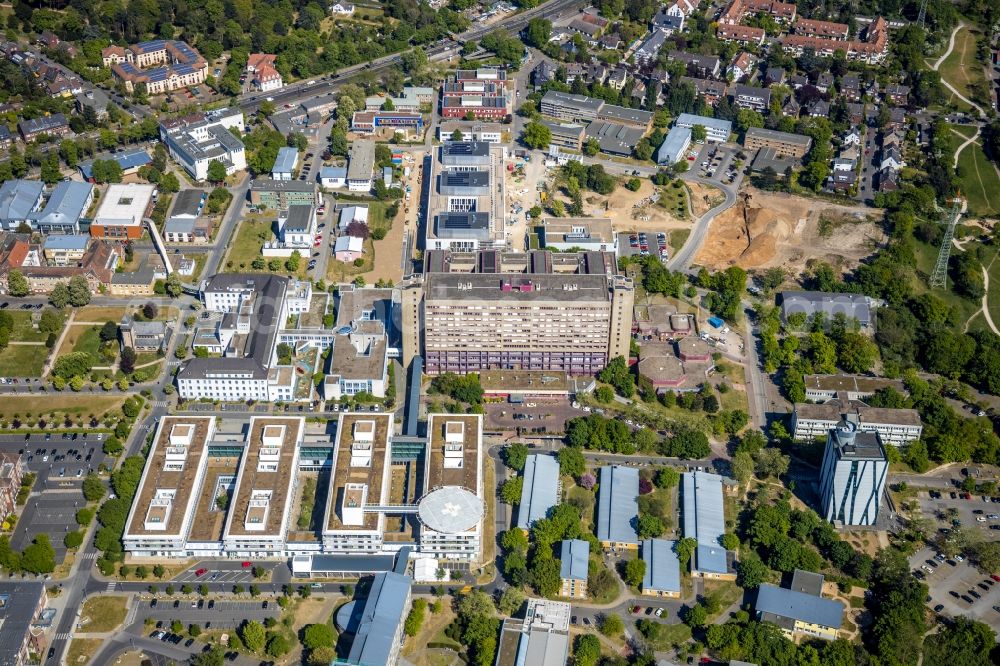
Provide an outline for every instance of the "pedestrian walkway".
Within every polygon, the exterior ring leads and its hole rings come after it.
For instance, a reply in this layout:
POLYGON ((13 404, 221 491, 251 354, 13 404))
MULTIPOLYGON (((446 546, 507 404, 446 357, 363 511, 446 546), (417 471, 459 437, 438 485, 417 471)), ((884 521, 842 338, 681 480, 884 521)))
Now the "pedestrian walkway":
POLYGON ((107 584, 106 588, 106 592, 110 593, 114 591, 116 586, 116 582, 112 581, 107 584))

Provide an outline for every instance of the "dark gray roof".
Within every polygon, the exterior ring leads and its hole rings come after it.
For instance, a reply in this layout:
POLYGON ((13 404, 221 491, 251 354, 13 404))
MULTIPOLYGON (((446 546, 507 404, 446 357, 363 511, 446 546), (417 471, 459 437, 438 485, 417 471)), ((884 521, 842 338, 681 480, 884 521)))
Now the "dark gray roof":
POLYGON ((855 318, 864 325, 871 323, 871 298, 861 294, 819 292, 815 291, 784 291, 779 294, 782 308, 782 316, 787 320, 788 315, 800 312, 810 316, 818 312, 823 312, 829 317, 841 312, 849 318, 855 318))
POLYGON ((823 598, 809 594, 764 583, 759 588, 757 600, 755 607, 758 613, 764 615, 763 619, 768 620, 768 614, 778 618, 785 618, 837 629, 841 628, 844 607, 841 602, 823 598))
POLYGON ((651 122, 653 116, 653 112, 614 105, 605 104, 601 109, 599 113, 599 118, 606 120, 645 125, 651 122))
POLYGON ((824 579, 824 575, 799 569, 795 569, 793 573, 790 589, 816 596, 821 596, 824 579))
POLYGON ((527 530, 536 521, 546 517, 549 510, 558 503, 559 463, 553 455, 535 454, 527 457, 524 473, 521 498, 518 510, 517 527, 527 530))
POLYGON ((290 205, 287 213, 287 217, 284 226, 285 231, 299 232, 306 231, 310 228, 312 216, 312 205, 290 205))
POLYGON ((251 190, 256 191, 271 191, 278 192, 282 191, 291 192, 311 192, 315 191, 315 184, 309 181, 289 180, 285 180, 281 181, 264 178, 257 178, 251 184, 251 190))
POLYGON ((639 469, 615 465, 602 467, 600 471, 600 480, 597 517, 597 538, 602 541, 630 544, 638 544, 637 528, 638 516, 639 469))
POLYGON ((174 196, 173 207, 171 211, 171 216, 186 216, 195 217, 199 215, 207 198, 207 194, 204 190, 194 189, 183 189, 174 196))
POLYGON ((410 594, 411 578, 391 572, 376 574, 365 603, 358 629, 351 646, 347 663, 360 666, 381 666, 393 662, 392 650, 397 629, 405 618, 410 594))
POLYGON ((590 543, 576 538, 572 540, 562 540, 560 550, 560 557, 561 563, 560 578, 586 581, 588 577, 590 543))
POLYGON ((0 582, 0 665, 6 666, 19 663, 18 656, 26 634, 28 633, 43 591, 43 584, 39 582, 18 582, 0 582))

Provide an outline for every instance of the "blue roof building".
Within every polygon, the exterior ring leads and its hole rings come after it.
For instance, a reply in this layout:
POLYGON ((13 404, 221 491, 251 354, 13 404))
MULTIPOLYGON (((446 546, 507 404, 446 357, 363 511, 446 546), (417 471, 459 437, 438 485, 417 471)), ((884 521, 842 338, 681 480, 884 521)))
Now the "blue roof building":
POLYGON ((527 456, 524 472, 521 498, 518 510, 517 527, 523 530, 529 530, 535 521, 545 518, 549 510, 558 503, 559 465, 555 457, 550 455, 535 454, 527 456))
POLYGON ((357 666, 372 666, 393 665, 397 663, 402 641, 404 619, 409 611, 411 598, 411 579, 407 576, 392 572, 384 572, 376 575, 370 589, 346 663, 357 666))
POLYGON ((680 598, 681 591, 680 565, 675 549, 676 541, 661 539, 647 539, 642 542, 641 558, 646 564, 641 590, 641 594, 649 596, 675 598, 680 598))
POLYGON ((0 185, 0 225, 4 229, 13 231, 23 222, 27 222, 31 214, 35 212, 41 204, 45 186, 39 181, 17 180, 9 180, 0 185))
POLYGON ((678 126, 674 126, 667 135, 660 147, 657 153, 657 164, 664 165, 672 165, 681 160, 689 147, 691 142, 692 132, 691 128, 678 126))
POLYGON ((272 178, 276 180, 292 180, 294 170, 297 165, 298 157, 298 150, 294 147, 281 147, 278 152, 275 163, 272 169, 272 178))
POLYGON ((80 220, 86 213, 94 199, 94 186, 89 183, 83 183, 71 181, 62 181, 55 185, 43 209, 29 215, 29 222, 34 229, 49 234, 78 234, 80 230, 80 220))
MULTIPOLYGON (((137 171, 141 167, 151 163, 153 158, 144 150, 134 150, 129 152, 119 153, 112 156, 126 174, 137 171)), ((85 180, 93 182, 93 175, 92 170, 94 160, 89 160, 79 163, 78 168, 85 180)))
POLYGON ((587 583, 589 571, 589 560, 590 546, 589 542, 578 539, 563 540, 560 547, 561 565, 560 571, 561 585, 561 591, 560 596, 566 597, 585 598, 587 594, 587 583))
POLYGON ((596 533, 604 548, 623 548, 634 549, 638 547, 637 523, 638 518, 639 472, 636 468, 614 465, 600 468, 600 481, 597 514, 597 526, 596 533))
POLYGON ((694 538, 698 543, 692 563, 692 573, 697 576, 726 579, 735 579, 735 574, 729 563, 729 555, 721 543, 721 538, 725 532, 724 506, 721 476, 702 472, 692 472, 683 474, 683 509, 684 537, 694 538))

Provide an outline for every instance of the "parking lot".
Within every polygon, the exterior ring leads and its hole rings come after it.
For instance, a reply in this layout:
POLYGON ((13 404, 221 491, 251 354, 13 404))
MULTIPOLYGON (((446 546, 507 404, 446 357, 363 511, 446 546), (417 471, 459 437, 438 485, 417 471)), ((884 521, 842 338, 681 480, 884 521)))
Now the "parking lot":
POLYGON ((724 146, 719 144, 706 142, 701 148, 694 162, 691 163, 691 171, 701 177, 718 181, 725 184, 731 184, 737 176, 736 170, 731 166, 739 151, 738 148, 724 146))
POLYGON ((657 256, 663 261, 667 261, 669 257, 668 239, 667 232, 652 232, 618 233, 619 255, 624 256, 645 256, 650 255, 657 256))
POLYGON ((61 562, 66 552, 63 541, 66 534, 77 529, 75 513, 86 504, 81 491, 49 493, 42 497, 31 497, 25 506, 11 539, 11 545, 13 549, 20 551, 30 545, 37 535, 43 533, 48 535, 56 555, 56 563, 61 562))
POLYGON ((235 568, 222 568, 214 567, 210 568, 203 565, 186 570, 174 578, 173 582, 186 583, 231 583, 250 584, 254 582, 251 567, 244 568, 237 564, 235 568), (205 572, 199 576, 196 572, 205 567, 205 572))
POLYGON ((512 430, 510 429, 521 428, 527 431, 540 433, 544 432, 563 433, 565 420, 586 414, 580 409, 573 408, 568 399, 554 399, 532 398, 518 404, 504 402, 483 404, 487 417, 487 428, 512 430))
POLYGON ((909 560, 912 568, 920 572, 928 586, 931 599, 927 605, 948 617, 969 617, 986 623, 1000 633, 1000 582, 970 566, 968 560, 961 561, 936 558, 934 548, 926 547, 914 554, 909 560), (928 561, 936 562, 938 566, 931 566, 928 561))
POLYGON ((262 621, 270 616, 276 619, 280 616, 280 606, 273 600, 221 601, 201 599, 182 599, 176 600, 158 598, 154 600, 140 600, 135 620, 140 625, 149 619, 155 622, 162 622, 167 631, 172 620, 179 620, 185 625, 198 624, 205 628, 215 628, 228 629, 237 627, 247 620, 262 621))
POLYGON ((1000 539, 1000 502, 984 501, 980 495, 970 495, 971 499, 964 499, 965 493, 959 490, 943 490, 935 491, 941 497, 932 497, 928 491, 920 491, 918 498, 923 516, 933 519, 937 516, 941 526, 955 526, 955 520, 964 528, 980 532, 983 538, 993 540, 1000 539))

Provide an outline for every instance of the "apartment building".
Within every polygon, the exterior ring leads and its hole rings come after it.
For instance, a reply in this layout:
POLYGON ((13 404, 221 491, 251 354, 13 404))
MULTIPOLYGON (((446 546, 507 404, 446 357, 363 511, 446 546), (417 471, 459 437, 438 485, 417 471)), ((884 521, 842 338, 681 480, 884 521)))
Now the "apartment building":
POLYGON ((698 542, 691 563, 692 576, 723 580, 735 580, 736 575, 732 565, 732 555, 722 546, 720 541, 725 531, 725 524, 723 490, 723 478, 718 475, 698 471, 682 474, 682 504, 683 534, 685 538, 693 538, 698 542))
POLYGON ((770 148, 774 150, 776 155, 800 159, 805 156, 811 147, 812 141, 811 137, 797 134, 762 128, 748 128, 745 134, 744 146, 749 152, 763 148, 770 148))
POLYGON ((793 32, 799 35, 844 41, 849 37, 849 27, 847 24, 837 23, 828 21, 798 18, 792 26, 793 32))
POLYGON ((859 431, 858 422, 851 418, 845 418, 829 431, 820 474, 820 485, 819 496, 822 503, 822 516, 837 525, 844 526, 864 525, 869 526, 876 524, 885 488, 888 469, 888 461, 878 433, 859 431))
POLYGON ((781 39, 781 45, 784 50, 798 57, 808 49, 814 50, 817 56, 832 57, 838 50, 844 52, 849 60, 855 60, 871 64, 881 64, 888 55, 888 22, 880 15, 866 27, 860 39, 846 39, 824 37, 808 34, 788 34, 781 39))
POLYGON ((32 119, 18 121, 18 131, 23 141, 28 143, 42 136, 57 137, 65 136, 71 132, 69 124, 64 114, 60 113, 55 113, 50 115, 42 116, 32 119))
POLYGON ((230 130, 235 128, 241 135, 244 131, 243 112, 237 108, 212 111, 207 113, 199 119, 180 119, 160 124, 160 136, 173 159, 178 162, 193 179, 201 181, 207 178, 209 165, 214 161, 221 163, 229 175, 246 168, 245 148, 241 140, 236 138, 230 130))
POLYGON ((795 569, 790 588, 784 588, 765 583, 759 587, 755 608, 757 620, 776 624, 788 638, 800 637, 834 640, 838 637, 842 622, 845 608, 842 602, 821 597, 824 579, 822 575, 795 569))
POLYGON ((678 116, 674 126, 691 129, 696 125, 702 126, 706 131, 706 140, 716 142, 726 142, 732 131, 732 122, 727 120, 718 119, 711 117, 694 115, 694 114, 683 113, 678 116))
POLYGON ((737 107, 751 109, 762 113, 767 111, 770 103, 770 97, 771 93, 769 89, 750 86, 742 84, 736 84, 732 91, 733 102, 737 107))
POLYGON ((614 254, 594 252, 556 256, 544 250, 525 253, 503 253, 496 251, 461 253, 428 251, 424 275, 411 281, 403 291, 404 355, 423 351, 426 373, 475 372, 489 368, 562 371, 575 375, 595 374, 616 356, 627 356, 630 340, 633 287, 631 280, 618 274, 614 254))
POLYGON ((276 56, 272 54, 255 53, 249 55, 246 67, 246 75, 251 78, 252 85, 260 92, 269 92, 283 87, 283 78, 275 67, 276 56))
POLYGON ((803 377, 807 400, 823 402, 834 399, 840 394, 845 393, 848 400, 865 400, 881 389, 890 388, 906 395, 906 389, 902 380, 858 375, 839 374, 835 375, 826 375, 810 374, 803 377))
POLYGON ((110 185, 104 195, 91 223, 90 232, 93 237, 121 240, 126 239, 139 239, 142 235, 142 225, 152 210, 154 195, 156 191, 156 185, 131 183, 127 184, 118 183, 110 185))
POLYGON ((643 579, 640 589, 641 595, 662 598, 681 598, 681 580, 679 559, 675 550, 676 542, 671 540, 661 539, 645 539, 641 545, 641 558, 646 565, 643 579))
POLYGON ((589 565, 590 543, 579 539, 563 540, 560 546, 560 578, 561 584, 559 596, 578 599, 586 599, 589 565))
POLYGON ((66 235, 52 235, 45 238, 43 245, 43 256, 48 264, 54 266, 64 266, 75 265, 83 260, 91 240, 90 236, 79 234, 68 234, 66 235))
POLYGON ((792 419, 792 432, 795 439, 808 440, 825 435, 847 416, 856 422, 860 431, 878 433, 882 443, 899 446, 919 439, 922 433, 922 424, 918 412, 912 409, 873 408, 858 400, 849 400, 846 394, 838 393, 838 397, 821 404, 799 403, 794 404, 792 419))
POLYGON ((370 192, 373 186, 373 178, 375 159, 375 143, 366 139, 353 142, 349 151, 349 158, 347 176, 347 186, 350 191, 366 193, 370 192))
POLYGON ((139 43, 126 47, 112 46, 102 49, 102 59, 105 67, 110 67, 114 78, 123 84, 128 92, 133 92, 138 84, 145 85, 147 93, 155 95, 190 86, 198 85, 204 82, 208 72, 208 63, 194 48, 182 41, 158 39, 139 43))
POLYGON ((759 47, 763 45, 766 35, 765 29, 749 26, 726 24, 720 24, 717 27, 717 35, 720 40, 735 42, 744 46, 755 46, 759 47))
POLYGON ((284 210, 293 204, 314 205, 318 204, 316 183, 296 180, 292 181, 278 181, 269 179, 257 178, 251 183, 249 194, 251 204, 272 210, 284 210))
POLYGON ((45 634, 32 626, 39 618, 48 601, 45 585, 42 581, 32 582, 11 578, 9 582, 0 582, 0 644, 3 650, 4 664, 10 666, 26 666, 39 663, 39 659, 45 652, 45 634))
POLYGON ((482 142, 496 144, 501 143, 503 132, 503 124, 496 123, 462 120, 447 120, 438 124, 438 140, 442 142, 455 140, 457 130, 461 135, 459 140, 463 142, 482 142))
POLYGON ((570 148, 574 150, 581 150, 584 141, 586 129, 584 125, 569 123, 559 123, 546 121, 542 121, 542 124, 549 128, 551 134, 550 145, 570 148))
POLYGON ((602 466, 599 471, 599 484, 596 518, 596 536, 606 550, 634 550, 638 548, 639 542, 636 526, 638 519, 639 469, 618 465, 602 466))
POLYGON ((517 511, 517 527, 527 532, 536 521, 546 518, 550 510, 558 504, 560 483, 558 462, 554 456, 542 454, 527 455, 524 471, 521 496, 517 511))

